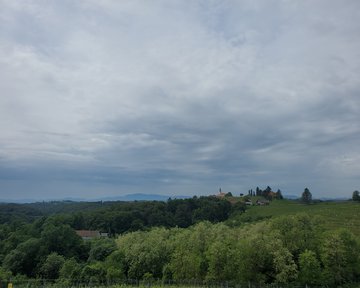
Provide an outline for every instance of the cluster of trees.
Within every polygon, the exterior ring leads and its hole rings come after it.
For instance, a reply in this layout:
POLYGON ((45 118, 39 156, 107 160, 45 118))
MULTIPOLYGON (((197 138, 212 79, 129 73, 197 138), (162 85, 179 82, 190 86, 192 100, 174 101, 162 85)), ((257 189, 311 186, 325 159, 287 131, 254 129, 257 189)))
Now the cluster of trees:
POLYGON ((33 277, 41 275, 42 266, 46 261, 46 259, 50 254, 55 253, 67 258, 73 257, 82 261, 88 257, 88 249, 86 245, 70 226, 63 223, 54 218, 50 218, 46 219, 42 218, 31 224, 18 222, 13 222, 9 224, 4 224, 0 225, 0 263, 5 270, 10 271, 14 274, 21 274, 29 277, 33 277))
MULTIPOLYGON (((56 203, 58 211, 64 211, 69 204, 75 212, 71 213, 65 213, 43 216, 48 209, 46 205, 51 206, 55 203, 37 203, 43 211, 28 205, 0 204, 0 268, 0 278, 5 278, 9 275, 20 275, 31 278, 57 278, 57 275, 62 275, 57 267, 71 265, 65 263, 76 263, 85 271, 79 274, 84 275, 92 275, 91 269, 93 260, 105 260, 104 252, 100 258, 94 254, 93 249, 106 249, 93 246, 92 242, 85 242, 76 234, 75 230, 87 229, 108 232, 113 236, 131 231, 145 230, 155 226, 170 227, 186 227, 202 221, 208 221, 214 223, 225 221, 233 213, 240 213, 245 210, 245 206, 241 204, 233 205, 227 200, 214 197, 196 197, 189 199, 170 199, 166 202, 117 202, 110 205, 93 205, 91 209, 80 212, 78 208, 85 204, 79 203, 74 206, 73 203, 56 203)), ((81 281, 88 281, 87 276, 82 276, 81 281)), ((107 250, 111 252, 115 246, 114 242, 112 248, 107 250)), ((78 271, 73 275, 79 275, 78 271)), ((105 246, 110 244, 106 241, 105 246)))
POLYGON ((322 230, 321 220, 312 218, 305 214, 278 218, 268 222, 262 222, 247 228, 230 228, 222 223, 213 225, 207 222, 203 222, 187 229, 169 229, 157 228, 147 232, 136 232, 124 235, 117 240, 118 252, 122 255, 121 270, 123 277, 138 279, 152 277, 180 281, 184 279, 196 279, 207 283, 222 282, 245 283, 249 282, 262 283, 299 283, 311 285, 325 284, 334 286, 360 280, 360 256, 359 243, 349 231, 343 230, 330 233, 322 230))
POLYGON ((263 190, 258 187, 257 186, 254 192, 251 188, 248 192, 249 197, 250 196, 259 196, 263 197, 268 200, 278 199, 279 200, 283 199, 283 197, 282 193, 280 189, 277 190, 277 192, 272 191, 272 188, 268 186, 263 190))
MULTIPOLYGON (((111 239, 99 239, 83 244, 88 253, 83 255, 78 245, 77 257, 66 257, 58 248, 36 264, 35 274, 26 274, 27 270, 16 270, 12 261, 6 260, 0 273, 23 273, 29 276, 42 277, 71 286, 81 282, 90 283, 94 285, 112 282, 120 282, 126 279, 160 279, 167 281, 197 280, 203 283, 264 283, 322 285, 336 286, 360 280, 360 246, 356 238, 347 230, 331 231, 323 231, 321 220, 302 214, 292 216, 282 217, 266 222, 262 222, 242 228, 231 228, 222 223, 213 224, 206 221, 187 228, 153 228, 149 231, 137 231, 124 234, 115 241, 111 239)), ((16 249, 27 255, 37 248, 35 239, 27 245, 28 253, 23 246, 16 249)), ((22 257, 12 256, 15 261, 22 259, 24 265, 32 261, 22 255, 22 257)))
POLYGON ((223 221, 227 219, 234 209, 228 201, 212 197, 194 197, 190 199, 181 199, 169 200, 165 202, 154 201, 150 202, 121 202, 105 208, 94 211, 73 213, 64 215, 65 220, 68 224, 76 229, 90 229, 108 232, 113 235, 124 233, 128 231, 135 231, 157 226, 170 227, 188 227, 198 222, 206 220, 214 223, 223 221))

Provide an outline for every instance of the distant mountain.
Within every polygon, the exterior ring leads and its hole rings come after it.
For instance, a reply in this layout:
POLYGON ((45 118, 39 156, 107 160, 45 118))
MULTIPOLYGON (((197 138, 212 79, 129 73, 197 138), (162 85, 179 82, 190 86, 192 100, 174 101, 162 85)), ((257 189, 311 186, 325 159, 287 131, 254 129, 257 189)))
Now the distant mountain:
MULTIPOLYGON (((349 200, 349 197, 320 197, 318 198, 313 198, 313 200, 330 201, 345 201, 349 200)), ((294 200, 302 198, 300 197, 302 196, 290 195, 284 195, 283 197, 286 199, 294 200)))
POLYGON ((347 201, 351 198, 347 197, 340 197, 334 198, 326 197, 317 198, 320 199, 318 200, 327 201, 347 201))
POLYGON ((21 204, 32 203, 43 202, 62 201, 77 202, 81 202, 96 201, 82 198, 72 198, 66 197, 64 198, 57 198, 39 199, 24 198, 22 199, 0 199, 0 203, 10 203, 21 204))
POLYGON ((133 194, 129 194, 121 196, 105 197, 99 198, 93 201, 144 201, 166 201, 170 198, 175 199, 181 199, 192 198, 189 196, 180 195, 172 196, 166 195, 152 194, 148 194, 137 193, 133 194))
POLYGON ((286 199, 295 200, 295 199, 299 199, 301 197, 294 195, 284 195, 283 197, 286 199))
POLYGON ((175 199, 182 199, 191 198, 191 196, 177 195, 173 196, 156 194, 152 194, 134 193, 136 194, 118 195, 120 196, 102 197, 93 199, 79 198, 68 198, 70 197, 47 199, 0 199, 0 203, 14 203, 19 204, 30 203, 41 202, 62 201, 81 202, 85 202, 108 201, 166 201, 170 198, 175 199))
POLYGON ((33 199, 0 199, 0 203, 13 203, 17 204, 32 203, 37 202, 37 200, 33 199))

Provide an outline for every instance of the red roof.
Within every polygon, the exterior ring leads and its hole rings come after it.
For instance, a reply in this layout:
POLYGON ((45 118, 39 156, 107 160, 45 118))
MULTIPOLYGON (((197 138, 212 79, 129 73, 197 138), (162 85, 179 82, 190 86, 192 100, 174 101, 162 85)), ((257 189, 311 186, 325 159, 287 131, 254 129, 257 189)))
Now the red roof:
POLYGON ((80 236, 80 237, 84 237, 93 238, 98 237, 100 236, 100 232, 99 231, 89 230, 76 230, 76 234, 80 236))

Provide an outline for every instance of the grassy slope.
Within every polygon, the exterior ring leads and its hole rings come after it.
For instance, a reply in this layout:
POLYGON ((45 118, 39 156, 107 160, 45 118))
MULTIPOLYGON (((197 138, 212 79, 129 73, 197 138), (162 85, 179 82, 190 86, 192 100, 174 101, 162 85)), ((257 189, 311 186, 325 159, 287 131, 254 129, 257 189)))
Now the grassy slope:
POLYGON ((251 222, 264 219, 265 218, 271 218, 285 215, 289 215, 299 213, 307 213, 314 216, 316 215, 321 216, 325 221, 325 225, 327 229, 347 228, 353 232, 356 236, 360 236, 360 203, 349 202, 324 202, 308 205, 302 204, 296 201, 286 200, 277 201, 275 200, 268 206, 257 206, 249 207, 245 213, 236 217, 236 218, 227 220, 236 226, 236 223, 251 222))

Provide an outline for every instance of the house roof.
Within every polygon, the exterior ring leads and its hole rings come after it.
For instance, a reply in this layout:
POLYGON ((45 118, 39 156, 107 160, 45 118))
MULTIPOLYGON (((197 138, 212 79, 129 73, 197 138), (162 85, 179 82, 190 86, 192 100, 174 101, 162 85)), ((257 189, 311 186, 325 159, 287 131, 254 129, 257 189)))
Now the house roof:
POLYGON ((91 230, 76 230, 76 234, 80 236, 81 237, 86 237, 93 238, 98 237, 100 236, 100 232, 99 231, 91 230))

